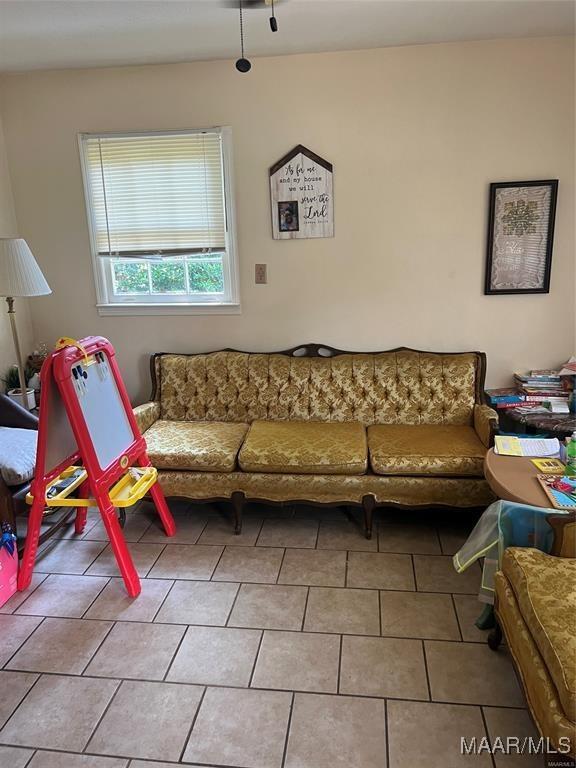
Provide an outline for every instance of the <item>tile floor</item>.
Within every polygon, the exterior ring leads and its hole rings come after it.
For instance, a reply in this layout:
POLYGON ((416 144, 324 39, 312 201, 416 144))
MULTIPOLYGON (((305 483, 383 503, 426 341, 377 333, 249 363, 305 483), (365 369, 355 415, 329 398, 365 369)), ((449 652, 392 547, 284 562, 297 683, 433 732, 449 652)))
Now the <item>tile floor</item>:
POLYGON ((32 586, 0 609, 0 768, 165 768, 174 764, 244 768, 454 768, 507 768, 541 766, 540 757, 461 756, 460 738, 535 735, 506 650, 493 654, 473 622, 481 608, 476 597, 480 576, 479 565, 457 576, 450 561, 476 520, 467 512, 379 513, 374 539, 365 540, 359 520, 345 511, 255 506, 246 513, 243 535, 235 537, 225 509, 172 502, 179 533, 166 540, 146 503, 128 516, 125 532, 142 579, 142 593, 135 601, 127 598, 97 516, 91 513, 85 533, 76 538, 70 528, 48 545, 38 562, 32 586))

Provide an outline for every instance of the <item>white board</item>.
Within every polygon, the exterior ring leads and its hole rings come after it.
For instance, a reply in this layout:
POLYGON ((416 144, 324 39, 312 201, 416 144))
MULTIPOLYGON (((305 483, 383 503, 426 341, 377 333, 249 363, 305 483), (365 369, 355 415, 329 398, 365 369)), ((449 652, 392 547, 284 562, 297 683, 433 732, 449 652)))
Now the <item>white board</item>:
MULTIPOLYGON (((105 362, 101 363, 89 361, 87 366, 83 360, 71 365, 72 369, 80 367, 84 375, 74 389, 88 429, 100 467, 104 469, 125 452, 133 442, 135 438, 105 352, 103 352, 105 362)), ((72 380, 75 384, 76 380, 72 375, 72 380)))
POLYGON ((48 415, 46 427, 46 458, 44 472, 50 471, 57 467, 66 459, 79 451, 58 387, 52 376, 43 386, 48 388, 46 411, 48 415))
POLYGON ((274 239, 286 239, 334 237, 333 165, 300 144, 270 168, 270 182, 272 231, 274 239))

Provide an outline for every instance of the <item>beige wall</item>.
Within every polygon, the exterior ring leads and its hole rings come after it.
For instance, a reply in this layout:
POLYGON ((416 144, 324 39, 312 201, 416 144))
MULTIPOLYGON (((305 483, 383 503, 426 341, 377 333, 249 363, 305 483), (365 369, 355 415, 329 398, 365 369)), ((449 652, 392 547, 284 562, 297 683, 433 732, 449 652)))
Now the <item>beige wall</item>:
MULTIPOLYGON (((12 237, 18 235, 9 174, 8 169, 2 122, 0 118, 0 237, 12 237)), ((7 369, 16 362, 11 330, 5 300, 0 297, 0 380, 4 377, 7 369)), ((32 324, 27 300, 16 298, 15 305, 18 322, 19 336, 23 354, 26 355, 32 351, 32 324)), ((0 391, 4 392, 4 385, 0 381, 0 391)), ((0 284, 0 295, 3 288, 0 284)))
POLYGON ((227 346, 256 350, 280 349, 310 340, 350 349, 383 349, 403 345, 435 350, 484 349, 488 354, 490 384, 505 384, 513 368, 558 365, 575 349, 573 39, 559 38, 438 45, 257 59, 249 76, 240 75, 229 62, 32 73, 6 76, 2 83, 5 131, 19 223, 55 292, 31 303, 37 341, 53 342, 59 335, 105 334, 115 343, 132 396, 140 400, 148 394, 147 354, 159 350, 205 350, 227 346), (79 131, 167 129, 230 124, 233 129, 242 308, 241 316, 99 318, 96 309, 77 143, 79 131), (483 296, 488 183, 492 181, 559 177, 560 189, 550 295, 483 296), (272 241, 270 231, 268 167, 299 142, 335 164, 335 239, 272 241), (254 262, 268 262, 269 285, 253 285, 254 262))

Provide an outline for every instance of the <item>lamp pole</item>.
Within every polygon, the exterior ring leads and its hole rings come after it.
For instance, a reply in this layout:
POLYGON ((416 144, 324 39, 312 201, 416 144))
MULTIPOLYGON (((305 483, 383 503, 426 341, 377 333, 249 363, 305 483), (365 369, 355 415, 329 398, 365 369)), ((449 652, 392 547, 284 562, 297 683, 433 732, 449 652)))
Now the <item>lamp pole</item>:
POLYGON ((8 305, 8 313, 10 320, 14 346, 16 354, 22 400, 23 407, 28 408, 28 400, 27 385, 25 379, 24 369, 17 331, 13 297, 6 297, 6 301, 8 305))

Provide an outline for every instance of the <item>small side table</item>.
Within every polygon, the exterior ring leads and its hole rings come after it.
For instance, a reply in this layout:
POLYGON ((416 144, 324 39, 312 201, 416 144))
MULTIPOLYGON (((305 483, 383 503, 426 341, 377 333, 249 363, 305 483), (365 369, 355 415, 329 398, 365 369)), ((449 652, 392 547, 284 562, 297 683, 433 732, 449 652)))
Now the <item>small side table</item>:
POLYGON ((545 434, 549 437, 555 437, 562 439, 571 435, 576 429, 576 414, 532 413, 520 413, 514 408, 509 409, 502 409, 499 413, 500 427, 503 431, 521 434, 545 434))
MULTIPOLYGON (((491 489, 501 501, 494 504, 509 502, 550 510, 550 501, 536 478, 539 473, 536 467, 529 458, 504 456, 496 454, 491 448, 486 455, 484 465, 484 475, 491 489)), ((490 629, 494 624, 493 605, 487 604, 475 623, 479 629, 490 629)), ((495 505, 491 505, 484 515, 490 514, 495 505)))

